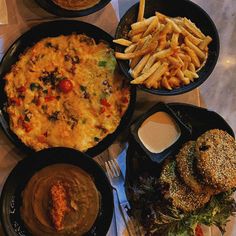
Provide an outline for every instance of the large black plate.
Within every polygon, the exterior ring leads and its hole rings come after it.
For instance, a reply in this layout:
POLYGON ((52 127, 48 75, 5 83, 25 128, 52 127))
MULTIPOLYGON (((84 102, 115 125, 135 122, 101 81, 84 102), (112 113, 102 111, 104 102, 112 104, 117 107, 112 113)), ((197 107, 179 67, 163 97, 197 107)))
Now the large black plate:
MULTIPOLYGON (((55 37, 61 35, 68 35, 74 32, 79 33, 84 33, 89 36, 93 38, 98 42, 101 40, 103 40, 109 43, 112 48, 113 46, 112 39, 113 39, 110 35, 101 29, 93 25, 83 22, 73 20, 63 21, 54 21, 43 23, 34 27, 25 33, 13 43, 6 53, 1 62, 0 69, 0 122, 3 129, 5 133, 8 137, 15 145, 21 149, 26 152, 30 152, 34 151, 22 143, 16 135, 10 130, 9 125, 9 118, 4 108, 6 104, 7 99, 4 90, 5 82, 3 79, 6 73, 10 70, 12 65, 17 61, 20 55, 28 48, 32 46, 37 42, 46 37, 55 37)), ((94 157, 106 149, 115 139, 119 135, 123 128, 127 126, 130 120, 133 113, 136 99, 136 90, 134 86, 131 86, 131 96, 130 103, 126 112, 122 118, 120 123, 115 132, 109 135, 95 146, 89 149, 86 153, 87 154, 94 157)))
POLYGON ((49 0, 36 0, 36 1, 42 8, 51 13, 58 16, 65 17, 79 17, 88 15, 93 13, 105 7, 111 0, 99 0, 101 1, 97 4, 89 8, 81 10, 69 10, 62 8, 59 6, 53 3, 53 1, 49 0))
MULTIPOLYGON (((228 132, 231 136, 235 137, 234 133, 232 129, 228 123, 216 112, 195 106, 187 104, 179 103, 169 103, 168 105, 185 125, 187 125, 192 131, 191 137, 189 137, 189 140, 195 140, 202 134, 208 130, 213 129, 220 129, 228 132)), ((163 163, 155 163, 148 158, 140 147, 135 140, 131 138, 129 143, 129 147, 127 153, 126 166, 126 184, 132 184, 141 173, 146 172, 159 176, 160 172, 159 171, 163 163)), ((172 149, 171 155, 175 155, 178 150, 172 149)))
MULTIPOLYGON (((217 30, 214 23, 211 19, 209 15, 200 7, 196 4, 188 0, 146 0, 145 13, 145 18, 155 15, 156 10, 157 11, 172 17, 186 17, 196 24, 201 30, 204 34, 212 37, 213 41, 209 45, 209 54, 206 63, 198 73, 199 77, 198 79, 188 85, 182 86, 171 91, 163 89, 149 89, 144 86, 140 85, 138 87, 143 90, 150 93, 154 94, 165 95, 175 95, 185 93, 192 90, 197 87, 201 85, 209 76, 213 70, 216 64, 218 58, 219 52, 219 38, 217 30)), ((139 3, 136 3, 127 11, 121 19, 116 31, 115 38, 127 38, 127 33, 130 29, 131 24, 137 21, 137 17, 138 13, 139 3)), ((128 60, 118 60, 118 63, 121 69, 129 80, 133 79, 129 73, 129 64, 128 60)), ((116 46, 116 51, 123 51, 124 47, 120 46, 116 46)))
POLYGON ((22 204, 21 193, 29 180, 37 171, 47 166, 58 163, 66 163, 78 166, 87 172, 92 177, 97 188, 101 195, 101 205, 99 214, 92 228, 88 233, 88 235, 105 235, 109 228, 112 219, 113 211, 113 196, 112 189, 106 175, 99 165, 94 161, 81 152, 67 148, 52 148, 50 149, 46 149, 35 153, 31 156, 20 161, 12 171, 8 177, 4 185, 1 196, 0 205, 0 212, 1 222, 5 234, 9 236, 26 236, 31 235, 25 227, 20 216, 20 207, 22 204))

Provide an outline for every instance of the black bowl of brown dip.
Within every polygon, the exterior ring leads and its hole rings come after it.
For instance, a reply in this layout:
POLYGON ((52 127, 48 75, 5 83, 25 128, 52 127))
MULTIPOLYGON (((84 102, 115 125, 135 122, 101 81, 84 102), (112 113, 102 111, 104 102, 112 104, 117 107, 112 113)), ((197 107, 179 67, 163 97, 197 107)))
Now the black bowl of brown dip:
POLYGON ((1 198, 1 221, 3 228, 5 234, 10 236, 17 235, 42 235, 46 236, 61 235, 63 236, 68 235, 106 235, 110 225, 113 213, 113 199, 112 190, 106 175, 100 166, 96 162, 89 158, 84 154, 73 149, 57 147, 59 148, 52 148, 37 152, 31 156, 19 162, 9 175, 3 188, 1 198))

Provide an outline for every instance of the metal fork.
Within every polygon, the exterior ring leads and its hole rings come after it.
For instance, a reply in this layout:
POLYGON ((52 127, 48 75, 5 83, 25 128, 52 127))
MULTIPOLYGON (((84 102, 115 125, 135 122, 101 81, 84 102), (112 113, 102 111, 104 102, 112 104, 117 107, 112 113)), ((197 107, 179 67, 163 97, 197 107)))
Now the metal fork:
POLYGON ((133 223, 132 220, 127 213, 127 212, 130 208, 130 205, 127 199, 124 186, 125 180, 120 168, 116 160, 114 159, 111 160, 106 162, 105 161, 105 166, 107 174, 113 188, 117 194, 119 203, 119 208, 121 212, 123 218, 127 228, 129 235, 133 235, 135 231, 136 231, 133 223))

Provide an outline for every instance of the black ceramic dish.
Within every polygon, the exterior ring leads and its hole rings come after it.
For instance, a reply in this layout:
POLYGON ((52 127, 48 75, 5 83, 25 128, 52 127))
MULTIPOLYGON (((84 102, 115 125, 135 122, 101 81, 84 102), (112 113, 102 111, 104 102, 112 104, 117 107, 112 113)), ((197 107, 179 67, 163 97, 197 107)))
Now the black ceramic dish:
MULTIPOLYGON (((209 54, 206 63, 198 73, 199 77, 198 79, 188 85, 183 86, 172 90, 171 91, 163 89, 149 89, 144 86, 140 85, 138 87, 143 90, 150 93, 161 95, 175 95, 185 93, 192 90, 197 87, 201 85, 209 76, 213 70, 216 64, 218 58, 219 52, 219 38, 217 30, 213 22, 209 16, 204 10, 194 3, 188 0, 146 0, 145 15, 146 18, 155 15, 156 11, 160 12, 168 16, 175 17, 179 16, 186 17, 196 24, 196 26, 200 28, 203 33, 212 37, 213 41, 209 45, 209 54)), ((130 25, 137 21, 137 17, 138 13, 139 3, 136 3, 127 11, 121 19, 116 31, 115 38, 127 38, 128 31, 130 30, 130 25)), ((121 69, 129 80, 133 80, 129 72, 129 64, 128 60, 118 60, 118 63, 121 69)), ((124 47, 120 46, 116 46, 115 50, 120 52, 124 52, 124 47)))
MULTIPOLYGON (((68 35, 74 32, 79 33, 84 33, 89 36, 93 38, 98 42, 101 40, 105 41, 109 43, 111 47, 113 47, 112 38, 109 34, 97 27, 90 24, 84 22, 68 20, 69 21, 55 21, 43 23, 34 27, 25 33, 13 43, 4 56, 1 62, 0 69, 0 122, 3 129, 5 133, 8 137, 15 145, 21 149, 26 152, 30 152, 34 151, 22 143, 14 133, 10 130, 9 123, 9 119, 8 115, 5 110, 7 99, 4 89, 5 83, 3 79, 6 73, 10 71, 11 67, 18 59, 20 55, 28 48, 32 46, 37 42, 46 37, 55 37, 61 35, 68 35)), ((127 126, 130 120, 134 110, 136 98, 136 88, 133 86, 131 86, 131 96, 130 103, 126 112, 122 118, 120 123, 116 130, 111 134, 109 135, 95 146, 87 150, 86 154, 93 157, 97 155, 106 149, 115 139, 119 135, 123 128, 127 126)))
POLYGON ((67 148, 52 148, 50 149, 46 149, 35 153, 31 156, 20 161, 7 178, 2 191, 0 203, 0 211, 1 222, 4 232, 8 236, 26 236, 31 235, 25 227, 21 219, 19 210, 22 203, 21 194, 22 191, 31 177, 39 170, 47 166, 58 163, 65 163, 74 165, 79 167, 86 171, 93 179, 96 186, 101 195, 101 205, 99 214, 92 228, 87 235, 106 235, 112 219, 113 211, 113 196, 112 189, 106 175, 100 166, 94 161, 81 152, 67 148))
MULTIPOLYGON (((175 114, 191 131, 191 135, 188 140, 195 140, 201 135, 208 130, 216 128, 228 132, 231 136, 235 137, 234 133, 232 129, 229 125, 220 115, 213 111, 187 104, 179 103, 169 103, 168 106, 175 114)), ((131 137, 127 153, 126 164, 126 185, 130 185, 137 178, 143 173, 146 172, 152 175, 158 176, 162 165, 152 161, 146 154, 134 138, 131 137)), ((175 155, 178 150, 173 148, 171 155, 175 155)))
POLYGON ((101 1, 97 4, 93 6, 86 9, 80 10, 70 10, 62 8, 54 3, 50 0, 35 0, 42 8, 51 13, 58 16, 65 17, 79 17, 88 15, 93 13, 105 7, 111 0, 99 0, 101 1))
POLYGON ((169 106, 163 103, 158 103, 158 104, 154 106, 146 113, 139 118, 131 127, 131 133, 138 144, 150 158, 153 162, 160 163, 169 156, 173 153, 173 151, 178 149, 184 142, 190 138, 191 134, 191 129, 184 124, 179 118, 172 110, 169 106), (150 116, 157 112, 161 112, 160 111, 167 113, 175 122, 179 128, 180 132, 180 136, 176 142, 162 152, 160 153, 153 153, 148 150, 143 144, 138 135, 138 131, 143 122, 150 116))

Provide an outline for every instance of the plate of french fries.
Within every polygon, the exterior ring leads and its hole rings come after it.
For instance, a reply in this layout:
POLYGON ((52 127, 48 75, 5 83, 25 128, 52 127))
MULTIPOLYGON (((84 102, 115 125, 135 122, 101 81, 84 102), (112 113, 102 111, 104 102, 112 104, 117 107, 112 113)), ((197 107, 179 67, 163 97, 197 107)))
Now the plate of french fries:
POLYGON ((122 18, 117 28, 115 38, 113 41, 116 45, 115 50, 115 54, 121 69, 130 80, 130 83, 148 92, 161 95, 175 95, 187 92, 197 87, 207 79, 215 67, 219 53, 219 38, 216 27, 211 19, 206 12, 193 2, 186 0, 141 0, 128 10, 122 18))

